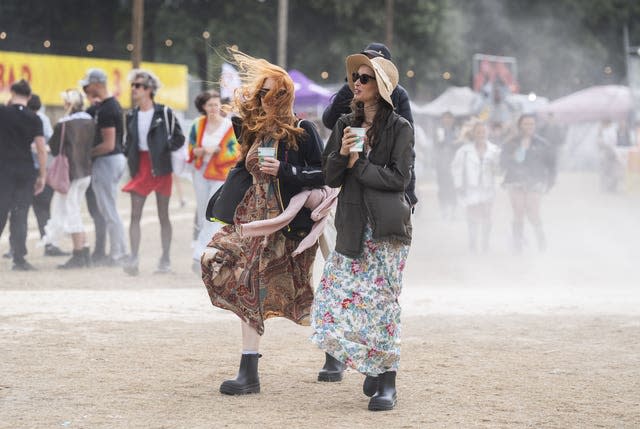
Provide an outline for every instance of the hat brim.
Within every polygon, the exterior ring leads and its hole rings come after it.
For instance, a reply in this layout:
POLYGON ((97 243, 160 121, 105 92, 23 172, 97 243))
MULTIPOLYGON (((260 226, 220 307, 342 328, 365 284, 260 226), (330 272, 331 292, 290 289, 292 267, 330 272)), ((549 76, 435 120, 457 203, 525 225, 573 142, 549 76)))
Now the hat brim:
POLYGON ((376 78, 376 84, 380 95, 390 106, 394 107, 391 98, 391 92, 394 90, 388 91, 385 85, 385 80, 389 81, 387 76, 382 77, 380 74, 380 67, 374 65, 367 55, 361 54, 356 54, 346 57, 346 67, 348 84, 352 91, 354 90, 354 84, 352 76, 353 73, 358 71, 360 66, 365 65, 373 70, 376 78))

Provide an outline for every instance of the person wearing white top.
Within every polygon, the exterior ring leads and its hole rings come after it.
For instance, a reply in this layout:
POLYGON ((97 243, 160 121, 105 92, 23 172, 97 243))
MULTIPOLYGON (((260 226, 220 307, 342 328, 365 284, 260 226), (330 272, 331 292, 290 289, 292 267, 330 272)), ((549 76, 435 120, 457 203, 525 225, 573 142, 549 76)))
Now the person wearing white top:
POLYGON ((188 162, 193 165, 193 182, 197 204, 195 226, 197 237, 193 247, 192 261, 192 271, 200 273, 200 259, 213 235, 223 226, 217 222, 209 222, 205 220, 206 210, 209 200, 213 195, 223 184, 227 169, 233 166, 231 162, 227 163, 225 168, 211 172, 210 163, 215 156, 219 154, 227 142, 223 141, 232 127, 231 121, 221 115, 221 97, 216 91, 207 91, 198 95, 194 101, 195 106, 203 116, 195 120, 189 134, 189 153, 188 162))
POLYGON ((495 185, 500 163, 500 149, 495 145, 487 140, 487 128, 486 123, 474 120, 469 127, 468 142, 457 151, 452 164, 452 171, 455 187, 459 196, 459 201, 466 209, 469 239, 469 247, 472 252, 477 251, 478 229, 480 229, 482 251, 486 252, 489 248, 489 240, 491 228, 491 212, 495 194, 495 185))

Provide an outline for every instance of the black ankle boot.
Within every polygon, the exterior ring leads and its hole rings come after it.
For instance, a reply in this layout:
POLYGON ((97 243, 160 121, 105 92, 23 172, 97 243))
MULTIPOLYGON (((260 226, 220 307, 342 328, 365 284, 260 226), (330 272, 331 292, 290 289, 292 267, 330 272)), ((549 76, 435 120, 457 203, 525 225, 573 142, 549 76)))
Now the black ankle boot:
POLYGON ((86 260, 84 254, 84 249, 78 250, 74 249, 71 257, 68 261, 61 265, 56 266, 59 269, 70 269, 81 268, 86 267, 86 260))
POLYGON ((388 371, 378 376, 378 387, 376 392, 370 400, 367 408, 371 411, 384 411, 391 410, 395 407, 397 399, 396 386, 395 388, 396 371, 388 371))
POLYGON ((260 393, 260 385, 258 373, 258 360, 263 355, 257 354, 243 354, 241 358, 240 367, 236 378, 232 380, 227 380, 222 383, 220 387, 220 392, 229 395, 238 395, 254 393, 260 393))
POLYGON ((378 377, 376 376, 369 376, 367 375, 363 383, 363 392, 366 396, 371 397, 377 392, 378 384, 378 377))
POLYGON ((318 381, 325 382, 337 382, 343 380, 343 373, 346 366, 331 355, 325 352, 325 363, 323 367, 318 374, 318 381))
POLYGON ((90 248, 88 247, 84 247, 81 251, 81 255, 83 260, 84 266, 88 268, 89 267, 91 266, 91 259, 90 248))

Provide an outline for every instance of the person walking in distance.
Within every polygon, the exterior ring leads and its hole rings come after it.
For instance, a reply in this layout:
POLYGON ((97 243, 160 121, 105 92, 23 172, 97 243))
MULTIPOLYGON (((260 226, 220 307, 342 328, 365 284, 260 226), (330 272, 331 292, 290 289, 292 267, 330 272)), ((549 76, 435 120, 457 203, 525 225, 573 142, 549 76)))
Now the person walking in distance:
POLYGON ((24 259, 27 253, 26 243, 27 235, 27 215, 34 195, 42 192, 45 186, 46 170, 46 150, 42 122, 37 115, 26 107, 31 94, 31 86, 23 79, 11 85, 10 90, 10 99, 8 105, 0 105, 0 184, 0 236, 2 235, 9 213, 13 213, 10 225, 10 243, 13 254, 13 262, 12 271, 27 271, 36 269, 24 259), (39 169, 35 172, 31 149, 31 142, 35 142, 39 169))
POLYGON ((505 172, 504 185, 508 191, 513 213, 512 231, 513 235, 513 249, 516 254, 522 253, 525 216, 533 227, 537 242, 540 251, 546 251, 546 238, 544 233, 540 210, 542 195, 550 190, 556 180, 556 155, 555 148, 541 137, 536 134, 536 119, 534 115, 526 114, 520 117, 518 123, 519 134, 505 144, 501 158, 501 163, 505 172))
POLYGON ((238 161, 239 149, 231 120, 221 115, 221 103, 220 94, 214 91, 205 91, 197 96, 194 103, 197 109, 203 115, 194 121, 189 134, 189 148, 187 162, 193 164, 193 182, 197 204, 197 211, 196 226, 198 230, 198 234, 193 253, 193 268, 194 272, 200 273, 200 259, 207 245, 220 226, 218 222, 205 222, 205 213, 209 200, 223 183, 229 171, 238 161))
POLYGON ((164 105, 155 103, 154 98, 160 87, 160 81, 152 72, 136 68, 129 75, 133 100, 135 107, 126 117, 127 136, 125 146, 131 180, 123 187, 123 191, 131 193, 131 219, 129 233, 131 249, 131 257, 123 267, 125 272, 130 275, 137 275, 139 271, 139 252, 141 236, 140 222, 146 198, 150 193, 155 192, 158 216, 160 224, 162 251, 156 273, 171 273, 170 260, 170 250, 172 235, 172 228, 169 216, 169 204, 172 188, 172 175, 171 152, 179 149, 183 146, 185 138, 172 110, 164 105))
MULTIPOLYGON (((124 172, 126 160, 123 153, 123 123, 122 110, 119 103, 107 90, 107 77, 104 71, 97 69, 89 69, 80 84, 89 99, 97 102, 93 111, 96 124, 96 139, 92 152, 91 186, 97 207, 104 221, 110 244, 110 251, 108 257, 96 253, 95 263, 101 265, 122 264, 126 259, 126 245, 124 229, 117 207, 118 184, 124 172)), ((101 251, 96 244, 96 251, 101 251)))
POLYGON ((488 131, 486 122, 474 119, 463 130, 463 139, 467 141, 456 153, 451 165, 455 188, 458 194, 461 205, 465 207, 468 229, 469 250, 474 254, 478 249, 478 229, 481 237, 481 250, 486 253, 489 249, 489 244, 491 228, 491 215, 495 194, 495 185, 500 163, 500 149, 488 140, 488 131))

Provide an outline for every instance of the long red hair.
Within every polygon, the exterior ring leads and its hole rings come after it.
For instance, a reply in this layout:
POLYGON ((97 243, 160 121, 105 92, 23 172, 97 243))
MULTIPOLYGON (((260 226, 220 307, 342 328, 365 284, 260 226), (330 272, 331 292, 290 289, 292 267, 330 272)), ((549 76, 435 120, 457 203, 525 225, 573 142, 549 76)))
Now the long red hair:
POLYGON ((229 50, 239 71, 242 84, 234 93, 234 104, 236 112, 243 121, 240 143, 241 147, 241 154, 243 158, 256 140, 271 138, 277 141, 286 140, 288 149, 298 150, 296 138, 304 134, 304 129, 296 127, 297 119, 293 113, 294 91, 294 84, 291 78, 285 70, 263 59, 257 59, 239 51, 229 50), (273 87, 261 99, 258 95, 268 77, 274 81, 273 87), (265 112, 262 103, 268 103, 271 108, 269 113, 265 112))

